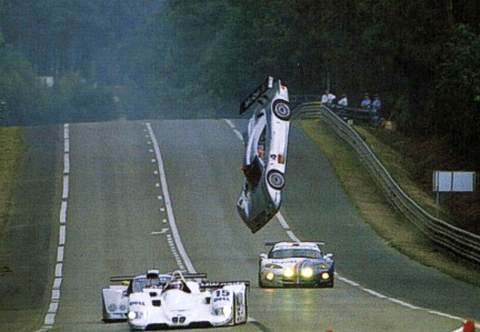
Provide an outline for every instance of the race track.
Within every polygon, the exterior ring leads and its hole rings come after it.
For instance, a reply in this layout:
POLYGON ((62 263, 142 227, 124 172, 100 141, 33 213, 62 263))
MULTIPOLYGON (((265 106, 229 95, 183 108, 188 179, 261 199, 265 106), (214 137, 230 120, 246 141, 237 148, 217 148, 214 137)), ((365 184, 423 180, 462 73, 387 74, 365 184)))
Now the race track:
POLYGON ((181 268, 207 273, 211 280, 249 279, 252 283, 249 299, 249 323, 235 328, 239 331, 325 331, 330 328, 337 331, 453 331, 461 325, 461 318, 480 318, 480 290, 420 265, 387 246, 361 218, 346 196, 325 159, 303 133, 294 127, 291 134, 284 205, 281 210, 281 222, 275 219, 253 236, 236 214, 235 203, 242 184, 240 168, 243 146, 235 130, 245 128, 245 121, 205 120, 164 120, 147 122, 123 122, 70 124, 70 170, 67 226, 61 295, 52 331, 128 331, 127 323, 105 324, 101 321, 101 288, 107 286, 109 277, 115 275, 139 273, 152 266, 166 272, 181 268), (257 288, 258 254, 265 250, 264 241, 298 238, 306 240, 322 240, 327 243, 326 250, 335 254, 338 276, 334 289, 294 289, 266 290, 257 288))

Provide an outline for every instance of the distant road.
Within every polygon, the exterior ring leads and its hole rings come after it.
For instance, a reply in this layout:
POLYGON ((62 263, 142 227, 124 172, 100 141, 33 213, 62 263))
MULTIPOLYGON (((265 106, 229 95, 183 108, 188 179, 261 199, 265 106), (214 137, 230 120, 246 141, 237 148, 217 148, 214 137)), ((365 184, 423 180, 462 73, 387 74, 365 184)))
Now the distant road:
MULTIPOLYGON (((161 153, 174 216, 180 237, 192 266, 199 272, 207 272, 212 280, 247 279, 252 281, 249 303, 250 322, 235 329, 241 331, 324 331, 331 327, 335 331, 452 331, 461 324, 458 320, 442 314, 480 319, 480 290, 452 279, 414 262, 387 246, 361 219, 336 180, 328 163, 311 141, 294 127, 290 144, 285 200, 281 212, 289 226, 288 232, 276 219, 253 236, 236 214, 235 204, 242 182, 240 167, 243 146, 233 129, 244 130, 245 122, 217 120, 166 120, 150 122, 161 153), (258 254, 265 250, 264 241, 287 240, 293 235, 302 239, 327 241, 326 250, 334 252, 340 277, 334 289, 305 289, 267 290, 257 288, 258 254)), ((101 322, 101 288, 108 285, 109 276, 141 272, 150 267, 157 267, 164 271, 171 271, 186 263, 176 246, 172 246, 168 240, 172 235, 171 223, 165 203, 166 193, 161 184, 153 141, 145 122, 118 122, 70 125, 70 191, 64 273, 60 304, 53 331, 128 331, 127 323, 105 324, 101 322)))

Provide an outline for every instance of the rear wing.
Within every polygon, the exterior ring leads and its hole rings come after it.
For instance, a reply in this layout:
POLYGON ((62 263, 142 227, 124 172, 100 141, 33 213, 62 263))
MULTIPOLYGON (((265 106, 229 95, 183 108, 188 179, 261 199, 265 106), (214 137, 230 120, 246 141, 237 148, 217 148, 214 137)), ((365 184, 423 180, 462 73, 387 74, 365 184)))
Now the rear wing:
MULTIPOLYGON (((297 243, 297 244, 301 242, 295 241, 275 241, 277 242, 266 241, 265 244, 265 246, 273 246, 279 243, 290 243, 294 244, 297 243)), ((314 243, 321 246, 325 245, 325 242, 321 241, 300 241, 303 243, 314 243)))
POLYGON ((274 77, 268 76, 263 83, 259 86, 247 97, 241 102, 240 107, 240 114, 245 113, 253 104, 257 102, 263 105, 267 103, 269 98, 266 93, 274 87, 274 77))
POLYGON ((221 288, 228 285, 245 285, 248 290, 250 287, 250 281, 246 280, 240 280, 238 281, 210 281, 200 282, 199 286, 201 290, 210 289, 216 289, 221 288))
MULTIPOLYGON (((136 277, 142 275, 125 275, 121 276, 114 276, 110 278, 110 282, 114 283, 118 283, 126 281, 130 281, 136 277)), ((206 279, 208 274, 204 273, 193 273, 183 272, 182 275, 184 279, 206 279)), ((174 273, 167 273, 163 274, 159 274, 159 276, 171 275, 173 277, 171 278, 179 277, 174 273)))

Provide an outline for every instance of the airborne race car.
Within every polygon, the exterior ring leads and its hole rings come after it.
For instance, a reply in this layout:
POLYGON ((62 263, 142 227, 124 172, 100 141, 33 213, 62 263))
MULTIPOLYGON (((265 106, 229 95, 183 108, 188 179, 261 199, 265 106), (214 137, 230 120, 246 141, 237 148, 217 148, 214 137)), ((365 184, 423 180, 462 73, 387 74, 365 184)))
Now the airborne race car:
POLYGON ((286 287, 290 286, 297 287, 334 287, 334 274, 335 264, 333 258, 333 254, 323 254, 319 246, 323 244, 318 242, 278 242, 276 243, 266 243, 266 245, 271 245, 272 247, 268 255, 264 253, 260 254, 259 263, 259 278, 258 282, 260 287, 286 287))
POLYGON ((137 330, 168 328, 204 327, 231 326, 246 323, 248 318, 247 309, 247 293, 249 286, 249 281, 210 282, 204 279, 196 279, 186 278, 187 275, 178 271, 171 274, 171 279, 161 288, 145 288, 139 292, 134 292, 129 295, 129 302, 128 323, 132 329, 137 330))
POLYGON ((281 81, 268 77, 265 82, 261 85, 248 97, 241 103, 240 114, 250 110, 254 112, 248 123, 248 136, 245 142, 245 155, 242 169, 245 176, 244 185, 237 203, 237 209, 242 219, 250 229, 254 233, 264 226, 278 211, 282 202, 281 192, 285 184, 285 176, 289 130, 291 111, 288 105, 288 91, 286 86, 282 85, 281 81))

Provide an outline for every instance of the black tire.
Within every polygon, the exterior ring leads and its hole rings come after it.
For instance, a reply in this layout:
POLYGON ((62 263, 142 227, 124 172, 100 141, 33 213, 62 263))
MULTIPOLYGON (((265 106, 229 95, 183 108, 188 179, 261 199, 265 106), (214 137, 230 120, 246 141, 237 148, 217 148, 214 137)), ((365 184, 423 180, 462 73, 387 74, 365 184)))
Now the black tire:
POLYGON ((279 118, 286 121, 291 117, 291 111, 289 107, 287 102, 283 100, 278 100, 276 101, 275 101, 272 107, 273 113, 279 118))
POLYGON ((285 186, 285 179, 284 175, 280 172, 275 170, 271 170, 267 175, 267 180, 269 185, 275 189, 280 190, 285 186))
POLYGON ((258 278, 258 284, 259 288, 265 288, 265 286, 261 280, 261 277, 259 273, 258 278))

